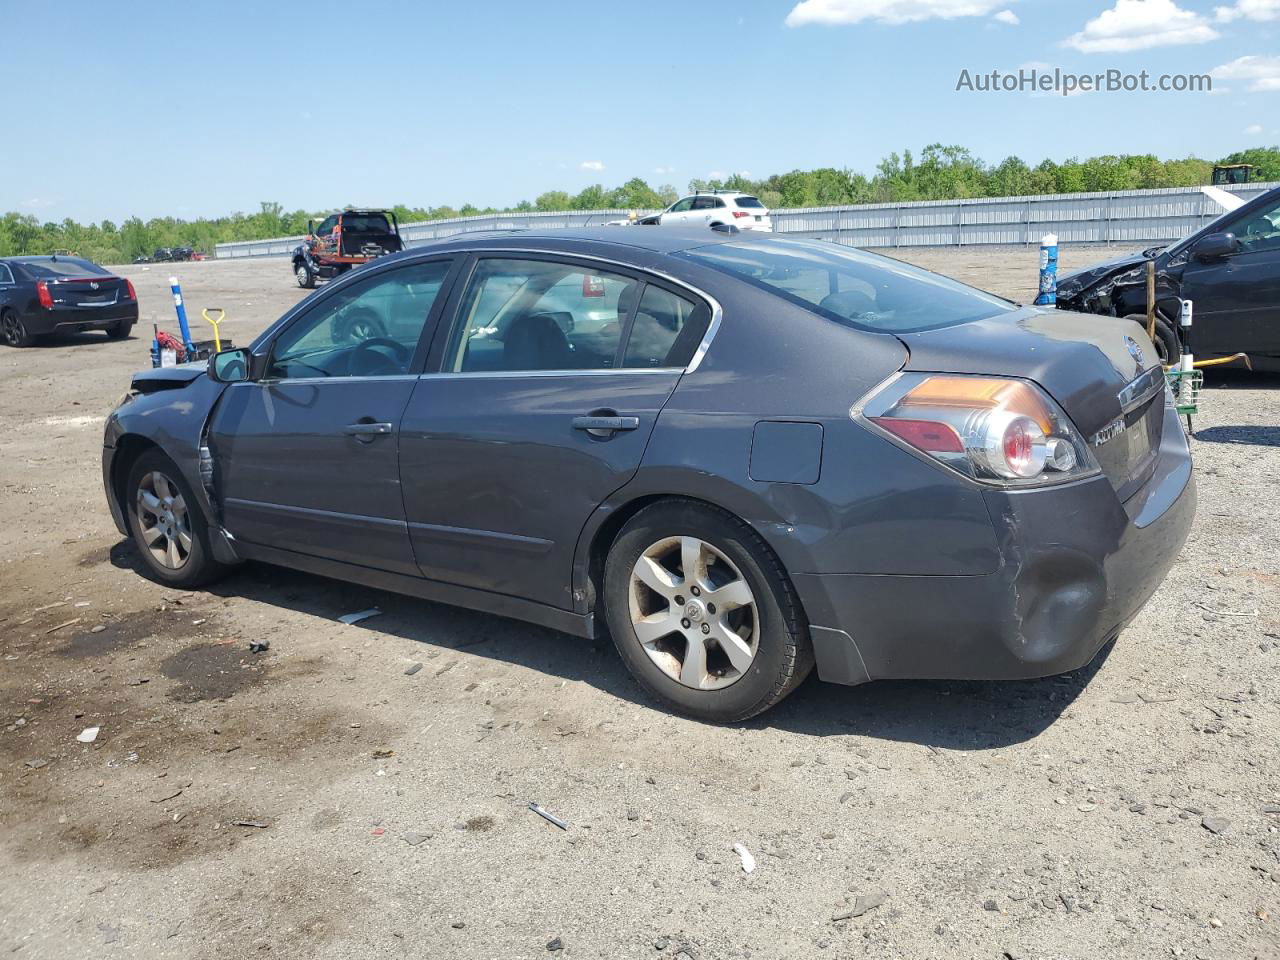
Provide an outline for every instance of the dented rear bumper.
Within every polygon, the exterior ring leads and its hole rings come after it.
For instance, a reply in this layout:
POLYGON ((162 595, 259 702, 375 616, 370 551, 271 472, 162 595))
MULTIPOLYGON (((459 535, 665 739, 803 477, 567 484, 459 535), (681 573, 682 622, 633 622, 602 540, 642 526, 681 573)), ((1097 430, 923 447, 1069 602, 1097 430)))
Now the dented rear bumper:
POLYGON ((852 684, 880 678, 1019 679, 1051 675, 1083 667, 1142 609, 1176 560, 1194 519, 1196 492, 1189 448, 1175 413, 1169 409, 1154 476, 1123 504, 1105 477, 1035 491, 989 491, 985 495, 1003 559, 997 572, 984 576, 799 575, 793 578, 810 620, 819 675, 825 680, 852 684))

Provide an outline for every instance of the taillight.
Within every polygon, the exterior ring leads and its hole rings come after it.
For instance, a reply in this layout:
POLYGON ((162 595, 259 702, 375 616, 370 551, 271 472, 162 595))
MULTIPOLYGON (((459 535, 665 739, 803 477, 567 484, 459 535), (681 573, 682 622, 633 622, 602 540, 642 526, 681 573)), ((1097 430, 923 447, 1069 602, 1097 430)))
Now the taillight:
POLYGON ((753 216, 749 212, 743 211, 735 210, 731 212, 735 218, 743 218, 753 216))
POLYGON ((124 280, 126 291, 126 298, 129 300, 137 300, 135 289, 130 279, 125 278, 124 280))
POLYGON ((903 374, 896 376, 853 409, 854 418, 973 480, 1003 485, 1037 485, 1077 478, 1099 470, 1084 440, 1057 404, 1034 384, 1020 379, 946 374, 903 374))
POLYGON ((582 296, 586 298, 605 297, 605 288, 603 278, 596 276, 584 274, 582 282, 582 296))
POLYGON ((47 281, 39 279, 36 283, 36 289, 39 305, 45 309, 53 309, 53 301, 49 290, 47 281))

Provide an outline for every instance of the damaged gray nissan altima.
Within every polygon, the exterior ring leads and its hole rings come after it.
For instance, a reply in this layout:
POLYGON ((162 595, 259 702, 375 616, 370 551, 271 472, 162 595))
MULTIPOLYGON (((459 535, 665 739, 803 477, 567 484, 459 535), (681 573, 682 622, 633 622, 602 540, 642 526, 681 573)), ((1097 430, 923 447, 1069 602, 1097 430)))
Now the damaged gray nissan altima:
POLYGON ((1149 339, 1109 319, 1020 306, 896 261, 823 241, 608 229, 462 236, 384 258, 300 302, 251 344, 196 365, 141 372, 107 423, 102 473, 112 514, 156 580, 185 588, 208 582, 242 560, 257 560, 530 621, 586 638, 608 632, 640 685, 672 709, 710 721, 741 721, 778 703, 816 666, 820 678, 850 685, 880 678, 1032 678, 1082 667, 1138 613, 1173 564, 1191 525, 1196 502, 1190 454, 1149 339))

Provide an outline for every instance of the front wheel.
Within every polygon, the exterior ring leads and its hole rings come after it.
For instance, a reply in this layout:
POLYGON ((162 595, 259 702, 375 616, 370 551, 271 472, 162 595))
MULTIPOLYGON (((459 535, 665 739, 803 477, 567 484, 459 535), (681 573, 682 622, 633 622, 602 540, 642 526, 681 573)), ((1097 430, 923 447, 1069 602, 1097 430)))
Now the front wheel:
POLYGON ((632 674, 648 692, 679 713, 720 724, 741 721, 769 709, 795 689, 812 668, 813 654, 800 605, 776 556, 750 527, 728 514, 693 502, 672 500, 644 508, 622 528, 606 560, 604 588, 607 623, 619 652, 632 674))
POLYGON ((127 500, 125 504, 134 541, 153 579, 175 587, 191 588, 211 582, 224 574, 229 568, 213 558, 208 535, 208 527, 195 496, 175 463, 158 450, 150 450, 139 456, 130 470, 125 493, 127 500))
POLYGON ((304 261, 298 261, 295 265, 295 276, 298 286, 304 289, 313 289, 315 286, 315 275, 304 261))
POLYGON ((0 337, 7 346, 20 348, 31 346, 35 339, 16 312, 9 310, 0 315, 0 337))

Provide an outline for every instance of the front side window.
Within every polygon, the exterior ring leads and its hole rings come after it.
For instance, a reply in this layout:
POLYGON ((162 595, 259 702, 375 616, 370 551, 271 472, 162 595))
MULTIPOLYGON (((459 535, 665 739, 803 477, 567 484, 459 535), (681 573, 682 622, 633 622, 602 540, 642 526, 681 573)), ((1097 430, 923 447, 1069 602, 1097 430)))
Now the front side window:
POLYGON ((779 240, 734 242, 689 250, 678 255, 743 280, 838 322, 874 331, 907 333, 973 321, 1017 309, 1011 302, 934 273, 888 258, 827 241, 779 240))
POLYGON ((1280 249, 1280 200, 1270 207, 1259 209, 1241 218, 1227 228, 1236 235, 1241 247, 1240 253, 1248 253, 1280 249))
POLYGON ((695 198, 684 198, 676 203, 670 208, 670 212, 685 212, 691 209, 694 199, 695 198))
POLYGON ((338 221, 337 215, 331 215, 322 221, 315 229, 316 235, 321 235, 331 233, 336 225, 338 221))
POLYGON ((412 361, 433 306, 449 269, 450 261, 433 261, 398 268, 338 288, 282 333, 273 344, 268 376, 282 379, 299 378, 403 375, 409 373, 412 361))
POLYGON ((443 368, 446 372, 467 373, 475 372, 607 369, 616 366, 623 326, 641 286, 631 278, 574 264, 535 260, 492 259, 480 260, 463 296, 459 323, 450 344, 443 368))

